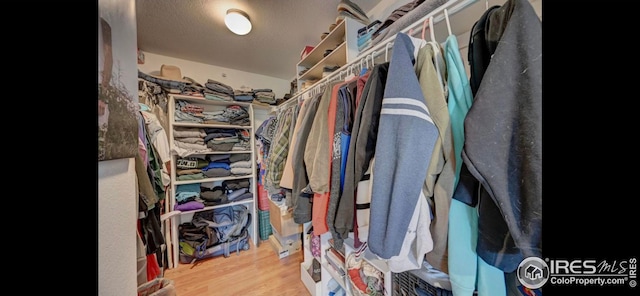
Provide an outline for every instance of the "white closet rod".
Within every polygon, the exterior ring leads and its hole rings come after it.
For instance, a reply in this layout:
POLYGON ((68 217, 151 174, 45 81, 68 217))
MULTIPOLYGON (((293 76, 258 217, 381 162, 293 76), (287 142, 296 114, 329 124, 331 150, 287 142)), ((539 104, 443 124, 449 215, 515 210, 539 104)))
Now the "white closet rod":
MULTIPOLYGON (((355 70, 359 71, 362 69, 353 69, 361 65, 370 59, 373 61, 379 56, 383 54, 387 55, 392 47, 397 34, 392 36, 359 54, 358 58, 342 66, 342 70, 334 72, 314 84, 306 89, 300 92, 284 103, 276 107, 276 113, 294 102, 299 102, 303 95, 311 91, 318 92, 328 83, 347 75, 355 70)), ((401 30, 400 32, 407 34, 411 31, 414 35, 422 32, 423 23, 433 16, 433 23, 435 24, 445 19, 444 12, 446 8, 449 17, 466 8, 479 0, 450 0, 432 11, 417 21, 401 30), (413 30, 418 28, 421 30, 413 30)), ((388 63, 388 56, 385 58, 388 63)), ((433 28, 428 29, 433 31, 433 28)))

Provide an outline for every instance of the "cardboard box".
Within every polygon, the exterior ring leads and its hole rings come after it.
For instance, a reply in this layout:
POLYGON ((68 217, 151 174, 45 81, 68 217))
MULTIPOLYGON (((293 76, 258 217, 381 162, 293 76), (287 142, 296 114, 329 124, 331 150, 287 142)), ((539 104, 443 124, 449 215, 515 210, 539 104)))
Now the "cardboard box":
POLYGON ((299 240, 295 243, 286 246, 282 246, 278 241, 272 234, 270 237, 269 235, 269 241, 273 250, 279 258, 280 259, 284 258, 302 250, 302 245, 300 240, 299 240))
POLYGON ((300 233, 296 233, 289 236, 283 236, 281 235, 275 230, 271 226, 273 236, 275 237, 282 246, 286 246, 291 245, 298 242, 301 242, 301 235, 300 233))
POLYGON ((276 232, 283 237, 287 237, 292 235, 297 234, 302 232, 302 225, 294 222, 291 211, 287 211, 283 213, 280 207, 269 198, 269 217, 272 227, 276 232))

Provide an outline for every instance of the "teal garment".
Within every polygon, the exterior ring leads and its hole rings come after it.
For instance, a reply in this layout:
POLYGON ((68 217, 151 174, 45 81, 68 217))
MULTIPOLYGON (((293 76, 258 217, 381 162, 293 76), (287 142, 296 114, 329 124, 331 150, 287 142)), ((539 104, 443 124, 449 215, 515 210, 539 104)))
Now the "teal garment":
MULTIPOLYGON (((477 255, 476 248, 478 237, 478 218, 477 209, 455 199, 452 199, 449 214, 448 251, 448 266, 453 295, 467 295, 471 296, 477 286, 478 296, 499 296, 506 295, 506 284, 503 271, 488 264, 477 255)), ((462 162, 461 154, 464 142, 464 119, 471 106, 473 99, 472 93, 462 59, 460 55, 457 40, 454 35, 450 35, 445 42, 445 55, 448 78, 449 95, 448 102, 452 135, 453 135, 456 167, 454 182, 454 188, 457 188, 462 162)))
POLYGON ((475 209, 455 199, 452 199, 449 212, 448 258, 448 268, 453 294, 457 296, 472 296, 475 289, 478 261, 479 259, 475 251, 477 239, 477 214, 475 209))
POLYGON ((145 105, 147 104, 139 103, 140 111, 150 111, 150 110, 149 106, 145 105))
POLYGON ((461 156, 464 140, 464 120, 468 111, 471 107, 473 101, 473 97, 462 59, 459 52, 457 40, 454 35, 450 35, 445 42, 445 57, 448 76, 448 84, 449 90, 448 105, 452 134, 454 141, 455 163, 456 165, 454 183, 454 188, 457 186, 461 168, 463 161, 461 156))
POLYGON ((487 263, 477 255, 476 249, 478 233, 478 218, 477 209, 455 199, 453 199, 450 206, 449 229, 448 243, 449 247, 448 251, 449 273, 453 294, 457 296, 462 295, 472 296, 477 286, 478 296, 506 296, 506 284, 504 274, 501 270, 487 263))
POLYGON ((178 202, 182 202, 190 198, 195 197, 199 197, 201 192, 200 187, 200 183, 192 183, 190 184, 181 184, 176 186, 176 189, 175 198, 178 202))

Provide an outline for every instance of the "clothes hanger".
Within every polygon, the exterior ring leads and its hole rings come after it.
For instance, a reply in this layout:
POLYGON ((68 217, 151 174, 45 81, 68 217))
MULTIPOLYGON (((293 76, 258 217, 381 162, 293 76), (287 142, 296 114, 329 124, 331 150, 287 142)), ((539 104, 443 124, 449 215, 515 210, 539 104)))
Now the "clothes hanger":
POLYGON ((353 64, 355 65, 350 65, 347 70, 348 75, 346 76, 344 80, 345 82, 350 80, 354 78, 355 76, 355 74, 354 67, 357 65, 353 64))
POLYGON ((444 11, 445 19, 447 27, 448 33, 450 35, 452 35, 452 32, 449 18, 447 9, 445 7, 444 11))
POLYGON ((362 76, 367 72, 368 68, 368 59, 366 56, 365 58, 360 60, 360 71, 358 76, 362 76))
POLYGON ((371 68, 374 68, 375 66, 375 61, 374 57, 376 56, 376 51, 373 51, 371 55, 371 68))
POLYGON ((443 81, 441 69, 442 65, 440 65, 440 61, 438 57, 441 53, 439 44, 436 40, 435 35, 433 28, 434 28, 433 23, 433 16, 430 16, 428 20, 429 21, 430 35, 430 42, 426 42, 432 47, 434 55, 433 56, 433 62, 434 62, 437 74, 437 77, 440 83, 439 84, 442 92, 445 93, 445 82, 443 81))
MULTIPOLYGON (((421 39, 420 48, 424 47, 427 43, 427 42, 425 38, 425 33, 427 26, 427 20, 429 19, 425 19, 423 22, 421 34, 421 39)), ((432 26, 430 23, 429 28, 429 30, 432 31, 432 26)))
POLYGON ((389 62, 388 55, 389 44, 390 46, 391 44, 390 42, 386 44, 385 47, 385 62, 389 62))
POLYGON ((435 36, 434 34, 433 17, 434 16, 430 16, 428 20, 429 20, 430 41, 435 42, 436 42, 435 36))

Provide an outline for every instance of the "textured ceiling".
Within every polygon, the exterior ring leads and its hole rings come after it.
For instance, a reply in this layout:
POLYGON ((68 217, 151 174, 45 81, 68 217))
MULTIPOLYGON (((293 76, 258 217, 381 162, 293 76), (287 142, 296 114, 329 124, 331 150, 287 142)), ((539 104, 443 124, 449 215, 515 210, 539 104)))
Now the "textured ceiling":
MULTIPOLYGON (((300 59, 300 53, 305 45, 316 45, 320 40, 322 33, 329 31, 329 26, 336 21, 338 0, 158 0, 136 0, 137 34, 139 50, 146 52, 280 78, 289 80, 295 78, 296 64, 300 59), (240 8, 249 14, 254 27, 248 35, 238 36, 232 33, 225 27, 223 18, 228 8, 240 8)), ((351 0, 365 11, 369 11, 381 0, 351 0)))

